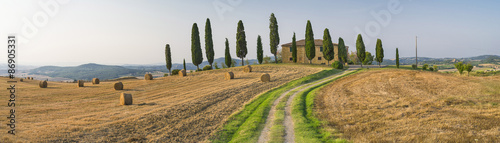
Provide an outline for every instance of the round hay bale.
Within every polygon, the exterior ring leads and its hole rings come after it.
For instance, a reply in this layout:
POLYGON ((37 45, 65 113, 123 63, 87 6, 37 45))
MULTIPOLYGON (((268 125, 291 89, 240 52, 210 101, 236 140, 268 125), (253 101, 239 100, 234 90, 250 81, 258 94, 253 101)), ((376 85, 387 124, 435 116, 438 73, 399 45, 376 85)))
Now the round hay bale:
POLYGON ((114 89, 117 90, 123 90, 123 83, 121 82, 116 82, 114 85, 114 89))
POLYGON ((39 83, 39 87, 42 88, 47 88, 47 84, 48 86, 47 81, 40 81, 39 83))
POLYGON ((244 67, 244 72, 252 72, 252 67, 249 65, 248 65, 244 67))
POLYGON ((153 80, 153 78, 152 74, 145 74, 144 78, 145 76, 145 80, 153 80))
POLYGON ((234 79, 234 73, 232 72, 229 72, 225 73, 225 77, 224 75, 225 79, 226 80, 234 79))
POLYGON ((82 80, 78 80, 77 83, 78 83, 77 87, 84 87, 84 81, 82 80))
POLYGON ((182 77, 186 76, 186 71, 183 69, 179 71, 179 76, 182 77))
POLYGON ((133 103, 132 94, 125 93, 121 93, 120 98, 120 105, 132 105, 133 103))
POLYGON ((100 80, 97 78, 93 78, 92 80, 92 84, 100 84, 100 80))
POLYGON ((263 73, 261 76, 261 81, 264 82, 270 82, 270 75, 266 73, 263 73))

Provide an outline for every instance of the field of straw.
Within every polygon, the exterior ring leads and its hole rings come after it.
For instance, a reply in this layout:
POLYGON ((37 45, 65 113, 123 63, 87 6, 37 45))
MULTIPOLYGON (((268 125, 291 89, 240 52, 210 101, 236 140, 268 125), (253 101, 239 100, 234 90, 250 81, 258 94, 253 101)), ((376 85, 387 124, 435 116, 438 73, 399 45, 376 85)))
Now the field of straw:
MULTIPOLYGON (((68 83, 48 82, 48 88, 39 88, 38 80, 18 82, 18 95, 16 99, 16 129, 17 133, 15 137, 7 134, 7 125, 0 126, 0 130, 5 132, 0 135, 1 142, 101 142, 196 142, 206 140, 218 127, 222 125, 227 117, 239 109, 248 101, 260 93, 288 82, 322 70, 322 67, 315 67, 284 65, 254 65, 251 73, 245 73, 241 67, 226 69, 193 73, 183 77, 176 76, 157 78, 150 80, 131 79, 121 80, 124 86, 124 90, 114 90, 114 81, 102 81, 98 84, 85 83, 85 87, 76 87, 77 83, 68 83), (133 105, 124 106, 120 105, 120 96, 121 92, 130 93, 133 97, 133 105), (260 82, 260 76, 264 73, 271 74, 271 82, 260 82), (230 71, 234 72, 235 78, 231 80, 224 80, 224 74, 230 71)), ((6 106, 0 106, 0 111, 6 116, 10 108, 6 106)), ((0 80, 0 87, 8 87, 6 80, 3 76, 0 80)))
POLYGON ((471 77, 450 75, 432 72, 401 70, 371 70, 340 79, 320 90, 315 101, 315 108, 316 114, 322 121, 327 121, 326 128, 336 136, 355 142, 474 142, 500 142, 500 76, 488 77, 471 77))

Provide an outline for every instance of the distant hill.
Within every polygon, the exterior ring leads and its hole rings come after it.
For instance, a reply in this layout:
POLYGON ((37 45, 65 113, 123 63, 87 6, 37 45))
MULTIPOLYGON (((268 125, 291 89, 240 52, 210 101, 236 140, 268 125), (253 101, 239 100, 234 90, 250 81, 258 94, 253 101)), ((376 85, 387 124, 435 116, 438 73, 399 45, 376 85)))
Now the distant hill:
MULTIPOLYGON (((163 65, 143 65, 145 66, 137 65, 124 65, 123 67, 131 69, 133 69, 145 71, 155 71, 168 72, 167 68, 166 70, 166 66, 165 64, 163 65)), ((216 62, 221 69, 223 63, 225 62, 225 58, 223 57, 215 59, 214 58, 214 63, 216 62)), ((183 64, 181 63, 173 63, 172 66, 172 70, 175 69, 183 69, 183 64)), ((196 70, 197 68, 196 66, 191 63, 186 63, 186 69, 189 70, 196 70)), ((200 69, 209 64, 208 61, 203 61, 199 66, 200 69)), ((257 59, 248 59, 250 65, 252 65, 255 61, 255 63, 259 63, 257 59)), ((241 66, 241 59, 232 59, 236 61, 236 66, 241 66)), ((274 57, 271 57, 271 59, 274 59, 274 57)))
POLYGON ((132 69, 127 68, 119 66, 102 65, 91 63, 90 64, 86 64, 74 67, 67 67, 49 66, 45 66, 37 68, 30 70, 29 74, 43 75, 53 77, 60 77, 73 79, 80 80, 90 80, 93 78, 99 78, 103 80, 106 79, 112 79, 121 77, 126 76, 136 76, 144 74, 145 72, 140 70, 132 69))
MULTIPOLYGON (((493 63, 498 64, 499 61, 500 63, 500 56, 496 55, 483 55, 479 56, 463 58, 436 58, 422 57, 418 57, 418 63, 421 64, 452 64, 456 62, 467 62, 472 64, 493 63)), ((403 65, 410 65, 415 63, 415 57, 400 57, 400 64, 403 65)), ((395 59, 383 59, 385 60, 381 63, 384 65, 395 65, 395 59)), ((373 64, 378 64, 374 60, 373 64)))

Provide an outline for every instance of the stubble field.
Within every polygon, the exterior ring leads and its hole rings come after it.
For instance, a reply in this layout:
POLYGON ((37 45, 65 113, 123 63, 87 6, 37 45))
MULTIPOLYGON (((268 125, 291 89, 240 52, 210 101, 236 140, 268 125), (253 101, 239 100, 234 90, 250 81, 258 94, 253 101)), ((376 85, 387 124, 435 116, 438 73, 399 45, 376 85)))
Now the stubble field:
POLYGON ((403 70, 394 70, 371 70, 340 79, 320 90, 315 100, 315 110, 319 118, 327 123, 326 128, 336 136, 355 142, 485 142, 500 142, 500 76, 482 77, 469 77, 430 72, 403 70))
MULTIPOLYGON (((113 88, 114 81, 105 81, 97 85, 86 82, 84 87, 76 87, 76 83, 68 83, 48 82, 48 88, 43 89, 38 87, 39 81, 35 80, 16 83, 19 88, 16 104, 16 129, 17 133, 15 137, 7 134, 0 134, 0 139, 5 142, 137 142, 192 142, 205 141, 217 128, 221 126, 230 115, 239 109, 248 101, 263 92, 298 78, 321 71, 325 67, 318 67, 290 65, 261 65, 252 67, 255 72, 249 73, 244 73, 242 67, 194 73, 182 78, 177 76, 157 78, 151 81, 135 79, 121 80, 124 85, 124 90, 116 92, 113 88), (119 95, 123 92, 133 94, 133 105, 125 106, 119 105, 119 95), (264 83, 259 81, 261 73, 267 73, 271 75, 271 82, 264 83), (228 81, 224 80, 224 73, 232 70, 235 74, 235 79, 228 81)), ((1 77, 0 82, 0 87, 7 87, 7 78, 1 77)), ((10 108, 2 105, 0 109, 6 116, 10 108)), ((1 125, 0 130, 7 132, 7 126, 1 125)))

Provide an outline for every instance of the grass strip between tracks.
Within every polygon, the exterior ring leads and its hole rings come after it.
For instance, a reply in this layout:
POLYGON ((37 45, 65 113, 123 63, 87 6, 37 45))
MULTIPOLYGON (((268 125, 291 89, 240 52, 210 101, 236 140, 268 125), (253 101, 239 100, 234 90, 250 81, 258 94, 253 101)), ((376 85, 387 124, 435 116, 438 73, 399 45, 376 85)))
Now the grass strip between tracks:
POLYGON ((321 125, 325 123, 317 119, 313 112, 314 104, 314 100, 318 91, 323 87, 338 79, 357 73, 362 70, 357 70, 335 78, 327 82, 322 83, 305 90, 301 92, 293 99, 292 106, 292 116, 294 123, 295 138, 295 142, 306 142, 310 143, 321 142, 347 142, 346 140, 335 138, 330 132, 323 129, 321 125))
POLYGON ((232 115, 218 132, 210 140, 213 142, 257 142, 259 135, 265 124, 269 111, 271 108, 273 101, 277 99, 281 94, 295 87, 318 80, 336 73, 340 72, 341 70, 332 69, 328 70, 324 70, 290 82, 276 88, 270 90, 258 96, 244 106, 244 108, 238 112, 232 115))

